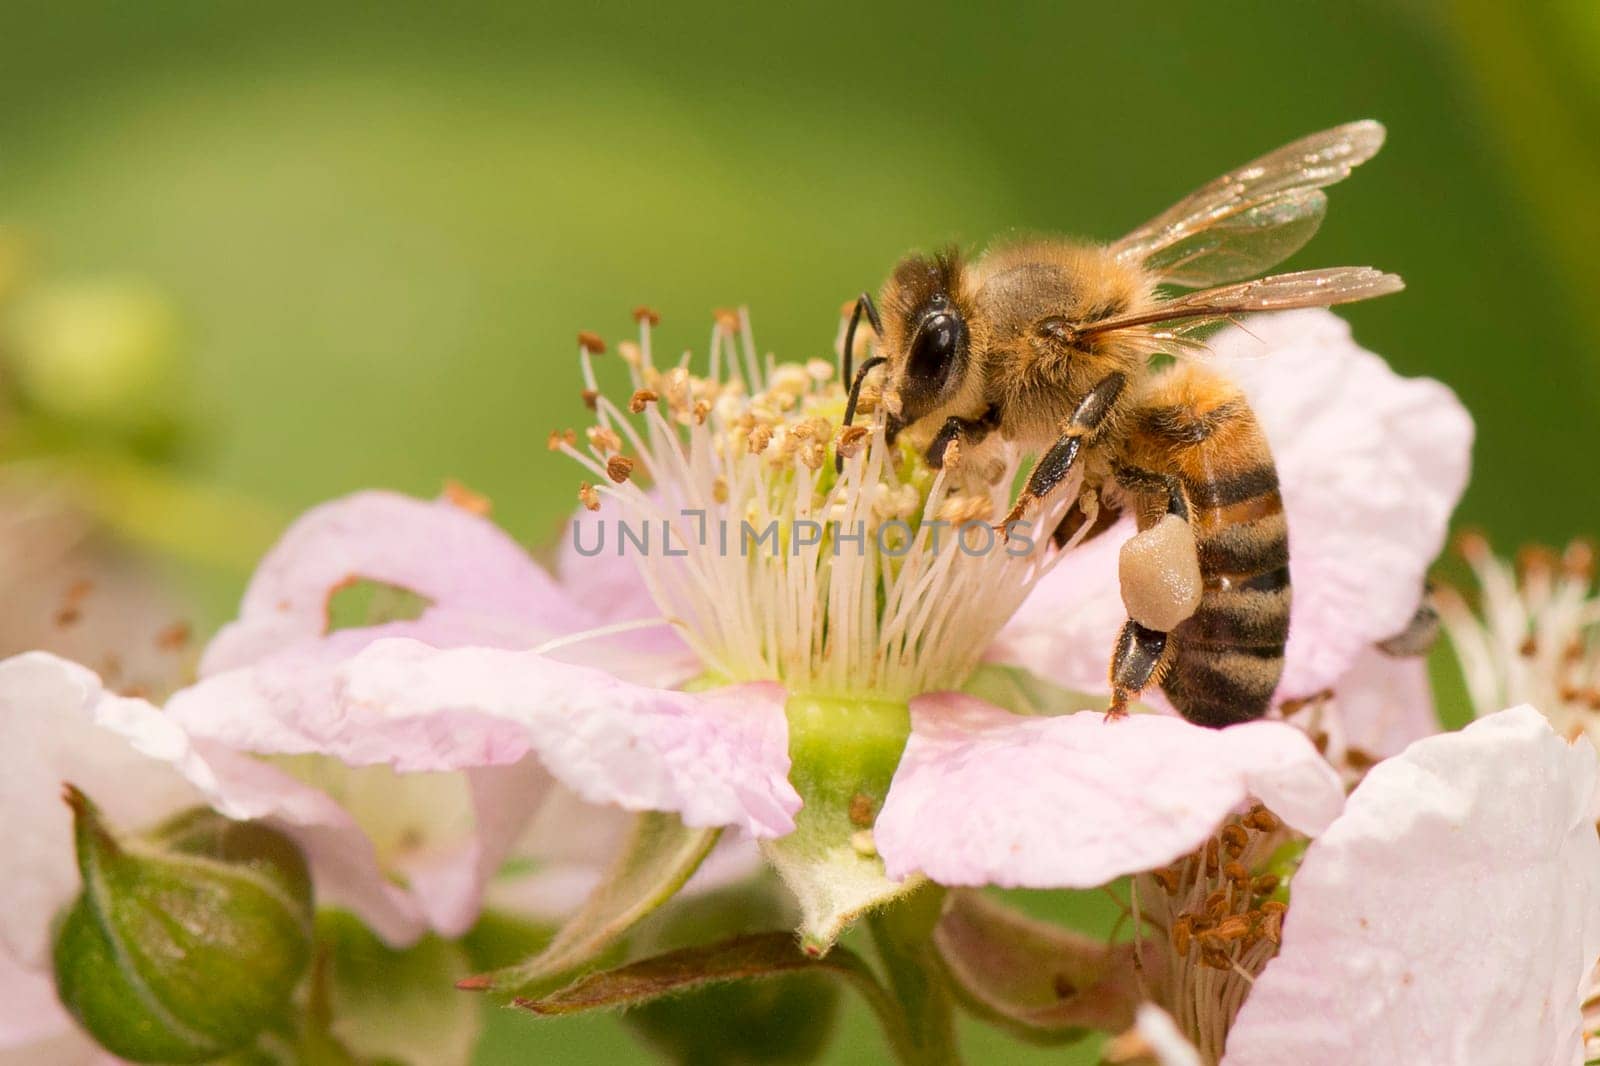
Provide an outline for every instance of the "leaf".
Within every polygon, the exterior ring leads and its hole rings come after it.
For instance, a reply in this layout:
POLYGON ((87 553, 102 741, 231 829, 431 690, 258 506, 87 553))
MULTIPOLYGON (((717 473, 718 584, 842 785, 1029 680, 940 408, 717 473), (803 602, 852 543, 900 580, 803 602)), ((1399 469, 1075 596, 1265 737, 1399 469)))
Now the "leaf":
POLYGON ((534 999, 566 985, 597 964, 605 953, 632 927, 667 901, 694 873, 719 836, 721 829, 689 829, 673 813, 649 812, 639 816, 607 874, 573 917, 560 929, 542 952, 522 963, 460 982, 461 989, 485 989, 534 999))
POLYGON ((559 1016, 596 1010, 623 1009, 714 984, 801 972, 827 972, 845 978, 859 986, 870 986, 869 995, 885 995, 867 965, 849 950, 839 950, 823 960, 813 959, 798 948, 792 934, 783 930, 739 936, 713 945, 678 950, 587 976, 564 989, 537 998, 517 997, 514 1004, 543 1016, 559 1016))
POLYGON ((325 912, 319 919, 319 935, 324 963, 320 993, 325 996, 327 1037, 363 1062, 403 1063, 409 1066, 467 1066, 477 1042, 482 1019, 477 1001, 451 992, 451 985, 468 973, 467 955, 458 945, 431 935, 405 951, 391 950, 352 916, 341 912, 325 912))
MULTIPOLYGON (((820 969, 802 970, 765 979, 714 984, 628 1009, 623 1021, 636 1036, 668 1062, 709 1064, 722 1063, 796 1064, 814 1062, 829 1045, 841 1004, 841 983, 820 969)), ((630 938, 630 951, 651 955, 794 926, 797 917, 792 896, 771 876, 743 880, 739 884, 694 894, 659 912, 630 938)))
POLYGON ((886 795, 909 733, 909 712, 905 704, 792 696, 786 709, 790 732, 791 780, 805 804, 796 816, 796 831, 782 838, 761 843, 763 854, 795 895, 801 908, 800 933, 804 950, 819 957, 827 953, 843 930, 858 917, 914 890, 923 881, 917 877, 898 883, 887 878, 868 831, 886 795))
POLYGON ((1113 945, 1030 917, 977 891, 953 892, 933 935, 934 944, 964 1006, 977 1016, 1036 1043, 1064 1043, 1080 1038, 1088 1028, 1119 1033, 1133 1024, 1135 1007, 1142 1000, 1132 944, 1113 945))

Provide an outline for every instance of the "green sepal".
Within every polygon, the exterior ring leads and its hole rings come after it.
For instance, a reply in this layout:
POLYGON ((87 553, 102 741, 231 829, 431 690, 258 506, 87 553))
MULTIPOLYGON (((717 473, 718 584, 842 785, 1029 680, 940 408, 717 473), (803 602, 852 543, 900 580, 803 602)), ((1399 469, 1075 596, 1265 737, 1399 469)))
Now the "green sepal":
POLYGON ((1036 1044, 1057 1044, 1074 1042, 1093 1030, 1120 1032, 1132 1025, 1135 1007, 1143 998, 1133 944, 1112 944, 1027 915, 977 890, 952 891, 933 934, 933 944, 962 1006, 980 1019, 1036 1044))
POLYGON ((762 844, 763 853, 798 900, 801 913, 799 933, 803 950, 817 957, 825 955, 846 927, 863 915, 916 889, 923 880, 917 876, 900 883, 889 880, 871 842, 870 829, 886 796, 910 731, 909 709, 905 703, 793 696, 785 707, 789 725, 790 779, 803 801, 794 833, 762 844))
POLYGON ((676 814, 649 811, 637 817, 633 827, 607 873, 576 914, 566 922, 540 953, 521 963, 459 982, 459 988, 534 998, 560 988, 607 961, 609 954, 629 930, 673 896, 697 869, 720 835, 720 829, 692 829, 684 826, 676 814))

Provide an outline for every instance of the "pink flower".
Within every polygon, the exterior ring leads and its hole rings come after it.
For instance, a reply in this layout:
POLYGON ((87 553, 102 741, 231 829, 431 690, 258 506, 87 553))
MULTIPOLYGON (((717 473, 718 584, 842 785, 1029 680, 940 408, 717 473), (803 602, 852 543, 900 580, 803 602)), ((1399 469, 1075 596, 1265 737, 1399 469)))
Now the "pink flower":
POLYGON ((1571 744, 1554 734, 1538 711, 1525 705, 1487 717, 1461 732, 1424 739, 1371 771, 1350 798, 1345 811, 1308 850, 1295 880, 1280 953, 1258 977, 1228 1037, 1224 1066, 1374 1062, 1531 1066, 1568 1066, 1584 1058, 1580 1006, 1586 980, 1600 955, 1600 841, 1595 830, 1597 755, 1585 738, 1571 744))
MULTIPOLYGON (((624 346, 642 421, 600 397, 585 449, 561 445, 595 476, 585 498, 609 503, 598 520, 583 511, 557 582, 486 521, 454 506, 369 492, 313 510, 263 562, 236 621, 207 650, 201 683, 175 697, 168 711, 193 736, 265 756, 315 755, 326 763, 465 780, 464 817, 421 855, 389 855, 408 888, 337 882, 336 897, 399 942, 429 926, 451 934, 466 928, 533 799, 555 782, 595 805, 676 811, 692 826, 735 826, 767 842, 789 835, 801 800, 789 780, 791 746, 810 743, 784 712, 792 697, 824 693, 911 706, 905 759, 879 793, 872 840, 793 837, 765 849, 801 896, 808 934, 824 945, 851 916, 918 872, 952 884, 1090 885, 1159 865, 1196 848, 1248 796, 1267 801, 1303 833, 1319 833, 1340 810, 1340 783, 1296 728, 1266 721, 1215 733, 1167 716, 1104 724, 1098 712, 1042 718, 1011 713, 955 691, 988 654, 1076 688, 1098 689, 1122 610, 1115 584, 1115 534, 1063 553, 933 550, 933 520, 982 510, 982 502, 902 460, 876 427, 861 454, 833 479, 823 422, 841 395, 826 366, 760 368, 751 346, 718 329, 712 365, 742 359, 742 382, 653 368, 647 327, 640 346, 624 346), (329 633, 329 598, 358 577, 404 588, 428 601, 417 618, 329 633), (654 550, 622 558, 616 538, 623 518, 655 539, 654 550), (745 522, 756 537, 775 522, 774 550, 740 551, 745 522), (599 555, 592 548, 609 514, 612 540, 599 555), (635 466, 655 482, 647 493, 633 483, 635 466)), ((1406 623, 1464 477, 1471 423, 1442 386, 1397 378, 1323 311, 1253 318, 1272 355, 1249 365, 1231 357, 1244 334, 1219 337, 1220 363, 1241 375, 1277 452, 1295 550, 1296 615, 1289 664, 1294 694, 1347 679, 1370 645, 1406 623)), ((988 513, 1004 513, 1008 477, 989 490, 988 513)), ((1407 721, 1398 738, 1429 727, 1407 721)))
POLYGON ((698 695, 653 686, 658 678, 682 680, 694 671, 679 647, 624 631, 605 640, 557 648, 563 635, 605 623, 607 605, 580 603, 492 524, 447 501, 427 502, 370 491, 314 509, 301 519, 265 559, 247 592, 239 620, 224 629, 205 652, 201 682, 174 695, 166 710, 190 735, 238 751, 271 757, 322 789, 367 831, 379 878, 353 877, 312 860, 322 900, 351 908, 392 943, 405 944, 429 929, 458 936, 476 921, 486 886, 507 860, 530 817, 563 786, 593 804, 680 811, 690 826, 735 826, 772 835, 788 831, 796 802, 789 784, 777 694, 771 686, 738 686, 698 695), (403 588, 427 600, 417 618, 330 632, 330 598, 358 578, 403 588), (615 664, 610 672, 581 662, 585 655, 615 664))

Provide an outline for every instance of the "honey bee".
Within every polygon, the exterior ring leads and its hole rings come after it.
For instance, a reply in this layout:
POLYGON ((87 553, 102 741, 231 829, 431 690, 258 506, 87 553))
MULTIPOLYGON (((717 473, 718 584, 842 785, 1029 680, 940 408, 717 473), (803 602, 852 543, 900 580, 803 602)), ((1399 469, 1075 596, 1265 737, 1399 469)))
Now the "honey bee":
POLYGON ((1265 714, 1281 674, 1290 608, 1287 532, 1271 450, 1243 394, 1222 374, 1183 357, 1157 368, 1152 357, 1204 355, 1203 332, 1247 312, 1341 304, 1403 289, 1401 278, 1366 267, 1320 269, 1255 278, 1305 245, 1325 216, 1326 188, 1376 153, 1385 139, 1382 125, 1364 120, 1308 136, 1214 180, 1125 237, 1107 245, 1058 239, 1031 240, 991 249, 970 263, 955 249, 903 258, 883 287, 877 304, 863 293, 846 332, 844 378, 850 385, 845 422, 853 420, 867 375, 878 369, 890 440, 905 431, 939 468, 956 441, 965 457, 992 435, 1039 457, 1002 529, 1009 529, 1076 471, 1083 476, 1079 510, 1068 520, 1086 521, 1088 492, 1105 504, 1100 518, 1131 508, 1140 531, 1123 549, 1120 578, 1129 615, 1110 658, 1111 716, 1125 713, 1128 699, 1155 683, 1189 721, 1216 728, 1265 714), (853 338, 863 314, 878 337, 876 351, 853 376, 849 368, 853 338))

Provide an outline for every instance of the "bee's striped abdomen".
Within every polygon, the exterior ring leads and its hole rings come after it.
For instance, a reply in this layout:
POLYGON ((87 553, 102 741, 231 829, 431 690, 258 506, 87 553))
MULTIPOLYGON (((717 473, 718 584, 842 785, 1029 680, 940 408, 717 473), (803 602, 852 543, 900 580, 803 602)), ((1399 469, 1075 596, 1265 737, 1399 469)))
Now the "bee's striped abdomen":
MULTIPOLYGON (((1219 726, 1260 717, 1267 711, 1282 671, 1289 622, 1290 588, 1287 532, 1275 467, 1265 438, 1243 395, 1230 383, 1198 367, 1184 363, 1165 374, 1155 384, 1129 428, 1128 455, 1141 466, 1178 483, 1197 544, 1203 591, 1198 609, 1172 631, 1171 661, 1160 681, 1165 692, 1186 718, 1203 725, 1219 726)), ((1165 496, 1141 506, 1141 526, 1160 517, 1170 504, 1165 496)))

